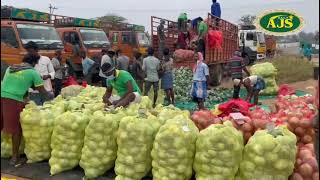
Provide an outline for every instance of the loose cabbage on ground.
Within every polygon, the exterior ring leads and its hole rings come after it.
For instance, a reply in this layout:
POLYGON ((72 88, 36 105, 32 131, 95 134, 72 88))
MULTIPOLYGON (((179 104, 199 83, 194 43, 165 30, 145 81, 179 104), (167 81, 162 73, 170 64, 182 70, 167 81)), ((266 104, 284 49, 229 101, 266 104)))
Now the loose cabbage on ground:
POLYGON ((296 156, 297 149, 296 144, 297 140, 295 135, 286 128, 282 126, 279 126, 274 129, 268 130, 260 130, 255 133, 250 139, 246 145, 244 149, 243 155, 243 159, 240 165, 239 176, 240 180, 288 180, 288 178, 293 172, 296 156))
POLYGON ((198 129, 197 128, 192 121, 183 115, 177 115, 173 119, 167 120, 165 124, 160 128, 156 136, 151 154, 152 158, 152 172, 154 180, 186 180, 191 178, 193 170, 192 168, 195 151, 195 144, 198 133, 198 129))
POLYGON ((94 178, 99 176, 103 174, 108 170, 113 167, 116 159, 117 147, 116 141, 117 133, 118 128, 120 120, 118 119, 116 114, 107 114, 101 111, 96 111, 93 115, 92 119, 89 123, 85 130, 84 147, 83 145, 81 159, 79 164, 84 170, 86 178, 94 178))
POLYGON ((118 149, 117 153, 117 157, 115 165, 115 171, 117 175, 116 180, 130 179, 135 180, 139 180, 146 176, 151 169, 151 152, 155 136, 160 126, 160 123, 155 116, 151 115, 143 114, 141 115, 124 117, 121 121, 119 127, 117 139, 118 149))
POLYGON ((80 160, 81 156, 81 152, 83 145, 84 137, 85 133, 85 129, 88 123, 89 119, 86 115, 81 112, 74 112, 68 111, 57 117, 57 118, 54 124, 54 127, 51 139, 51 149, 52 147, 51 158, 49 159, 50 171, 51 175, 54 175, 63 171, 71 169, 77 166, 80 160))
POLYGON ((227 121, 222 124, 217 124, 211 125, 207 128, 201 131, 197 139, 196 144, 196 153, 193 167, 195 171, 197 180, 214 180, 218 179, 229 180, 233 180, 238 170, 240 163, 242 159, 243 143, 243 138, 241 132, 234 128, 230 121, 227 121))

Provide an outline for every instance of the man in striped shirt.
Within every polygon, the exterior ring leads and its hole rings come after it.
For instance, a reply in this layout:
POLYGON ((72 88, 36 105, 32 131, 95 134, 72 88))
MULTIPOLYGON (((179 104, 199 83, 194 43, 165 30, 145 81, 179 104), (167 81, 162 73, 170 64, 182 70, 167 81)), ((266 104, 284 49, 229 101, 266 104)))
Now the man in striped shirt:
POLYGON ((241 56, 241 52, 237 51, 236 51, 234 56, 229 60, 228 64, 232 79, 234 84, 234 88, 233 97, 235 99, 239 98, 240 88, 242 83, 243 75, 243 71, 248 75, 246 76, 250 76, 250 72, 247 69, 241 56))

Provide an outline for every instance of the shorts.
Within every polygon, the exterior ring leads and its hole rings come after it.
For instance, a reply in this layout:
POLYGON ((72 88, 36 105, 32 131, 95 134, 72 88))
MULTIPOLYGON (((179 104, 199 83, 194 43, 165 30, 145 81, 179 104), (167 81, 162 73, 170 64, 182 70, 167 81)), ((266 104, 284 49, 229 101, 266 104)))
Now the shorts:
POLYGON ((205 81, 197 81, 193 82, 191 91, 191 95, 194 100, 196 98, 199 102, 199 100, 204 101, 207 96, 207 82, 205 81))
POLYGON ((20 121, 20 114, 23 110, 25 105, 25 103, 18 101, 10 99, 5 98, 1 98, 1 131, 3 130, 5 133, 10 134, 21 134, 22 132, 20 121))
POLYGON ((155 82, 145 81, 145 93, 148 93, 150 90, 152 85, 154 91, 158 91, 159 89, 159 81, 155 82))
POLYGON ((259 91, 265 89, 266 87, 264 79, 263 79, 260 77, 257 78, 257 82, 253 87, 254 91, 259 91))

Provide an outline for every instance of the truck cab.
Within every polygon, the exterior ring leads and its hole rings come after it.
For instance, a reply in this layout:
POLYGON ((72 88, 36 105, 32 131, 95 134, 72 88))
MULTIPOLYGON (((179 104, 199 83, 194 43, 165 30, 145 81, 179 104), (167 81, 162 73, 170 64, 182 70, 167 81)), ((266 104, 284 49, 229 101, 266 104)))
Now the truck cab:
POLYGON ((262 32, 256 30, 254 26, 241 26, 239 32, 239 46, 243 54, 243 55, 247 65, 248 64, 252 63, 258 59, 258 60, 263 59, 266 57, 266 43, 264 35, 262 32))
POLYGON ((82 69, 81 58, 78 53, 82 50, 87 51, 87 56, 98 63, 100 63, 101 53, 102 48, 109 48, 110 44, 109 40, 107 36, 103 30, 99 28, 100 26, 99 22, 95 20, 90 20, 64 16, 54 15, 54 19, 53 22, 63 42, 65 49, 67 60, 68 65, 77 76, 82 76, 82 69))
MULTIPOLYGON (((4 6, 1 9, 1 78, 2 78, 6 68, 10 65, 17 64, 21 63, 23 58, 27 53, 26 49, 23 47, 30 41, 34 41, 39 47, 39 54, 53 58, 56 50, 64 48, 61 40, 56 30, 53 26, 49 24, 50 17, 49 14, 31 10, 29 9, 20 9, 12 7, 4 6)), ((65 60, 64 51, 62 51, 63 55, 63 59, 65 60)))

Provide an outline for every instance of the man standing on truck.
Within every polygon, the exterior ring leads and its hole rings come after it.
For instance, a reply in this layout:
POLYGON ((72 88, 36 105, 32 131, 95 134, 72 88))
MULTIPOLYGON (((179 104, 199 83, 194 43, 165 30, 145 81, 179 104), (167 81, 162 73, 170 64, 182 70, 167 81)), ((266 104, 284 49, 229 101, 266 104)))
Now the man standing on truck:
POLYGON ((202 53, 202 54, 205 60, 205 52, 206 54, 205 49, 206 48, 205 41, 205 37, 208 31, 208 27, 207 25, 201 17, 200 22, 198 25, 198 44, 197 51, 202 53))
POLYGON ((128 71, 129 65, 129 58, 123 54, 121 49, 119 49, 116 54, 118 54, 117 62, 117 66, 116 66, 118 70, 121 70, 128 71))
POLYGON ((228 67, 230 71, 234 86, 233 97, 234 99, 238 99, 243 78, 243 71, 248 75, 246 76, 250 76, 250 73, 245 66, 243 58, 241 56, 241 52, 239 51, 235 51, 235 55, 228 61, 228 67))
POLYGON ((163 50, 165 46, 165 27, 164 29, 165 20, 161 19, 160 21, 160 25, 157 27, 157 31, 159 46, 159 58, 162 58, 163 54, 162 55, 163 51, 163 50))
MULTIPOLYGON (((40 58, 38 62, 39 63, 35 65, 35 69, 40 75, 44 81, 44 87, 46 90, 50 95, 50 100, 54 98, 54 96, 51 79, 54 79, 55 75, 55 71, 50 59, 49 58, 45 56, 39 55, 38 50, 38 46, 35 42, 31 41, 29 41, 25 46, 25 48, 29 54, 40 56, 40 58)), ((36 90, 31 89, 29 90, 30 94, 30 100, 34 101, 37 105, 42 105, 45 101, 44 97, 36 90)))
POLYGON ((211 14, 217 17, 221 18, 221 10, 220 3, 216 1, 218 0, 212 0, 211 10, 211 14))
POLYGON ((178 18, 178 30, 183 32, 187 31, 187 22, 188 18, 187 17, 187 13, 181 13, 178 18))

